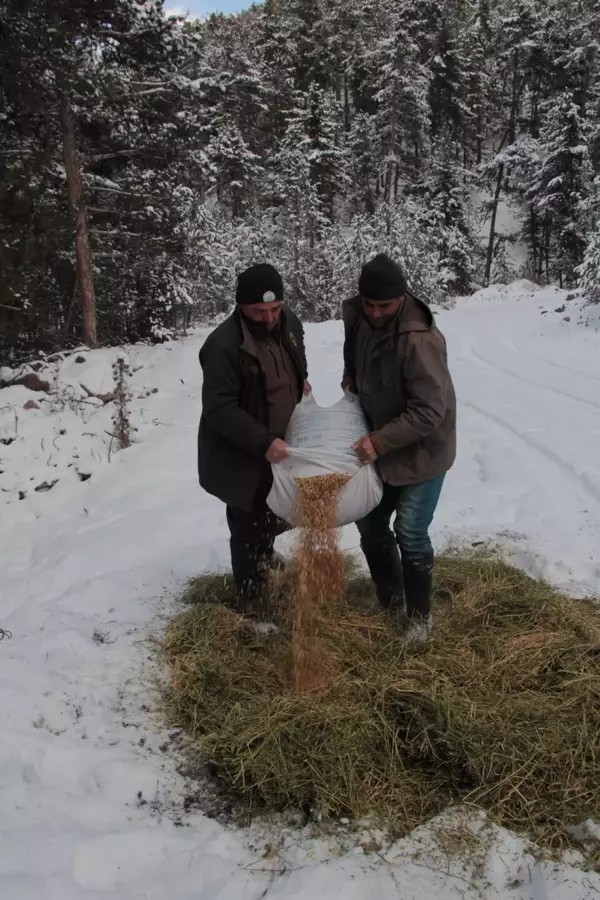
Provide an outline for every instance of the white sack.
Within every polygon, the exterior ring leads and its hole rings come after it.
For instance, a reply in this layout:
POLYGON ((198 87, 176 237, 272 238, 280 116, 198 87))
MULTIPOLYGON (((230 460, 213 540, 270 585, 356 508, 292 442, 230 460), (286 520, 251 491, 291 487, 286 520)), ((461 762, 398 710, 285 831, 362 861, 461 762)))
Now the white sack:
POLYGON ((294 525, 294 510, 298 495, 298 488, 294 479, 330 474, 347 474, 353 477, 340 492, 337 523, 338 527, 352 523, 364 517, 380 503, 384 489, 374 465, 361 465, 351 446, 370 431, 356 395, 347 392, 343 398, 333 406, 325 408, 319 406, 311 394, 297 406, 284 437, 291 449, 290 457, 281 463, 273 466, 274 483, 266 503, 276 515, 294 525))

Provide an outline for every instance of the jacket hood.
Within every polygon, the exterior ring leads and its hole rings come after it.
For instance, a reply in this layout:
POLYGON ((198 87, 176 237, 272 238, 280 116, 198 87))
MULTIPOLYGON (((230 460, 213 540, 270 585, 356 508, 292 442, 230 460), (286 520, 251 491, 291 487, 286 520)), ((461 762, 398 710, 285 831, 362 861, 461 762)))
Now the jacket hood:
POLYGON ((435 326, 434 316, 429 307, 422 300, 407 292, 405 297, 405 301, 399 312, 397 323, 397 330, 399 333, 415 331, 425 331, 429 330, 435 326))

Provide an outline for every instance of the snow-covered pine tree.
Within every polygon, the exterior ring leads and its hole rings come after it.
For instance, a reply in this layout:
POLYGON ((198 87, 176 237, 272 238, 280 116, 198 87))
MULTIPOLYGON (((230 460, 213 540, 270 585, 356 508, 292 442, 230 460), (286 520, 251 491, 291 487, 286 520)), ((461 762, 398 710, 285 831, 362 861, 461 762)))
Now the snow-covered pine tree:
POLYGON ((410 5, 394 3, 388 11, 388 27, 377 43, 375 51, 378 62, 375 99, 378 105, 376 121, 381 143, 384 169, 384 185, 383 198, 386 202, 397 198, 401 179, 411 178, 419 169, 429 125, 428 92, 430 88, 430 79, 427 69, 418 61, 419 50, 416 40, 410 36, 410 5))
POLYGON ((354 115, 347 139, 352 183, 349 197, 352 210, 357 214, 364 212, 371 215, 375 212, 376 206, 375 196, 379 172, 378 161, 382 158, 381 141, 381 136, 377 126, 376 116, 360 111, 354 115))
POLYGON ((477 266, 477 247, 470 219, 470 210, 463 186, 465 173, 457 160, 459 145, 452 138, 452 125, 448 130, 440 135, 434 149, 431 172, 426 181, 426 193, 419 221, 431 244, 436 248, 438 290, 445 296, 458 296, 470 293, 474 286, 477 266))
POLYGON ((348 171, 348 156, 345 144, 345 135, 341 125, 341 107, 329 93, 313 83, 307 92, 304 119, 304 128, 307 140, 306 146, 309 156, 311 182, 316 187, 322 211, 330 223, 334 221, 336 198, 344 196, 350 182, 348 171))
POLYGON ((589 302, 596 304, 600 302, 600 222, 596 221, 595 225, 588 235, 588 240, 584 256, 583 262, 577 271, 580 286, 583 294, 589 302))
POLYGON ((285 134, 288 114, 293 107, 296 88, 295 81, 295 63, 298 51, 292 23, 286 12, 286 0, 266 0, 263 7, 258 7, 261 25, 256 44, 257 55, 262 72, 264 84, 266 109, 264 117, 263 151, 266 156, 270 156, 285 134))
POLYGON ((429 87, 429 98, 432 138, 436 139, 444 132, 454 143, 463 135, 466 124, 465 118, 467 112, 463 99, 465 93, 464 78, 455 28, 453 21, 447 16, 442 20, 434 46, 434 56, 430 64, 431 72, 431 79, 429 87))
POLYGON ((527 194, 543 223, 544 247, 550 277, 556 277, 561 286, 573 285, 576 281, 576 269, 582 262, 586 244, 586 233, 588 225, 588 203, 591 186, 591 167, 588 156, 586 127, 572 93, 568 90, 549 101, 540 140, 544 161, 542 167, 535 175, 527 194))
POLYGON ((493 111, 492 102, 492 82, 494 74, 492 67, 492 45, 493 37, 491 27, 489 0, 477 0, 468 20, 457 36, 458 52, 462 61, 465 115, 464 120, 463 147, 463 163, 468 166, 472 159, 478 166, 482 162, 484 145, 493 111))
POLYGON ((322 89, 332 88, 333 84, 333 67, 324 38, 323 19, 320 3, 313 0, 286 0, 289 18, 293 25, 293 34, 297 52, 295 63, 297 89, 304 93, 309 91, 313 84, 322 89))
MULTIPOLYGON (((174 190, 181 182, 182 143, 177 143, 173 106, 182 93, 173 83, 183 39, 179 23, 165 19, 159 0, 149 0, 142 8, 133 0, 107 0, 101 8, 82 0, 77 3, 31 3, 26 10, 14 2, 1 7, 3 43, 0 58, 3 72, 27 70, 28 97, 19 89, 8 98, 13 114, 8 136, 19 148, 28 213, 26 231, 39 218, 37 248, 28 242, 29 261, 24 267, 16 252, 11 280, 12 305, 28 309, 29 328, 20 326, 22 338, 32 334, 38 344, 63 344, 90 333, 88 291, 82 280, 82 259, 89 254, 88 271, 93 266, 97 311, 96 334, 101 342, 152 336, 156 323, 170 320, 174 298, 187 296, 181 225, 174 190), (66 182, 71 193, 71 205, 77 212, 77 233, 66 206, 66 182), (80 247, 82 212, 85 216, 87 252, 80 247), (73 178, 65 178, 65 169, 74 173, 80 185, 73 194, 73 178), (26 145, 20 138, 21 133, 32 135, 26 145)), ((12 180, 17 171, 0 172, 0 180, 12 180)), ((1 83, 10 90, 10 80, 3 78, 1 83)))
POLYGON ((312 257, 312 250, 328 226, 328 219, 323 210, 317 187, 312 177, 310 157, 310 140, 306 128, 306 110, 302 105, 302 95, 298 99, 298 106, 290 113, 284 138, 278 151, 273 158, 273 169, 271 175, 271 194, 273 199, 274 237, 275 252, 282 261, 289 286, 289 296, 296 309, 314 313, 314 299, 308 295, 306 267, 312 257))
POLYGON ((318 317, 339 309, 329 299, 336 281, 347 291, 365 254, 388 248, 401 256, 424 293, 435 295, 442 265, 444 290, 463 292, 469 283, 498 277, 498 212, 501 202, 521 201, 532 275, 573 281, 582 257, 586 223, 599 215, 583 149, 587 141, 596 176, 600 175, 599 3, 586 0, 567 7, 558 0, 459 0, 453 5, 436 0, 268 0, 237 16, 214 15, 206 21, 165 17, 160 0, 118 0, 57 2, 0 0, 0 255, 0 327, 11 338, 38 346, 63 345, 81 337, 83 322, 72 209, 83 209, 76 197, 69 206, 64 159, 65 118, 59 115, 61 96, 67 99, 84 203, 97 310, 97 331, 100 342, 161 338, 189 320, 190 310, 205 321, 230 309, 232 286, 239 268, 260 257, 272 259, 290 279, 290 298, 305 315, 318 317), (484 192, 490 196, 488 262, 478 256, 470 225, 469 200, 481 207, 484 192), (560 98, 569 98, 576 120, 560 98), (474 166, 481 176, 474 192, 474 166))
MULTIPOLYGON (((512 202, 520 208, 520 216, 522 223, 521 237, 529 247, 529 259, 524 270, 521 274, 535 280, 540 280, 546 256, 541 236, 541 225, 534 197, 529 197, 529 191, 537 172, 541 169, 544 161, 544 150, 539 140, 528 135, 523 135, 515 142, 504 148, 495 158, 489 167, 500 176, 496 183, 496 194, 493 203, 497 203, 504 173, 510 178, 510 197, 512 202)), ((497 280, 496 273, 493 269, 494 261, 497 257, 498 243, 494 229, 492 229, 486 268, 486 283, 497 280)), ((494 204, 490 212, 494 215, 494 204)))

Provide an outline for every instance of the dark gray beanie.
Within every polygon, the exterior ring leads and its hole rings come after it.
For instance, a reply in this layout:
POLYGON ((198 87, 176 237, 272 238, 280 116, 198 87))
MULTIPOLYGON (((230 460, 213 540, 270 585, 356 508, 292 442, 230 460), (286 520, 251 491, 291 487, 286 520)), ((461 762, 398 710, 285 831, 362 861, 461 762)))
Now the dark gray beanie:
POLYGON ((380 301, 391 300, 403 296, 407 289, 407 282, 401 267, 384 253, 378 255, 363 267, 359 281, 359 294, 367 300, 380 301))

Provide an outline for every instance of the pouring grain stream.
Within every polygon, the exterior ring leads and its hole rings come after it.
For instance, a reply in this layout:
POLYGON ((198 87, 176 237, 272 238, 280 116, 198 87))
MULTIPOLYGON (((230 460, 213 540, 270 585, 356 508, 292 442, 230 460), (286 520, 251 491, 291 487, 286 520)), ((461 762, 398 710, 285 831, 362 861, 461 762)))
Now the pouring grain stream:
POLYGON ((305 693, 318 690, 327 684, 330 676, 331 662, 324 653, 319 633, 319 620, 322 624, 327 604, 342 599, 346 589, 346 576, 343 555, 338 544, 336 525, 339 493, 351 476, 343 474, 331 474, 322 476, 295 479, 299 490, 296 512, 300 527, 295 553, 298 575, 294 604, 292 638, 293 677, 296 693, 305 693))

